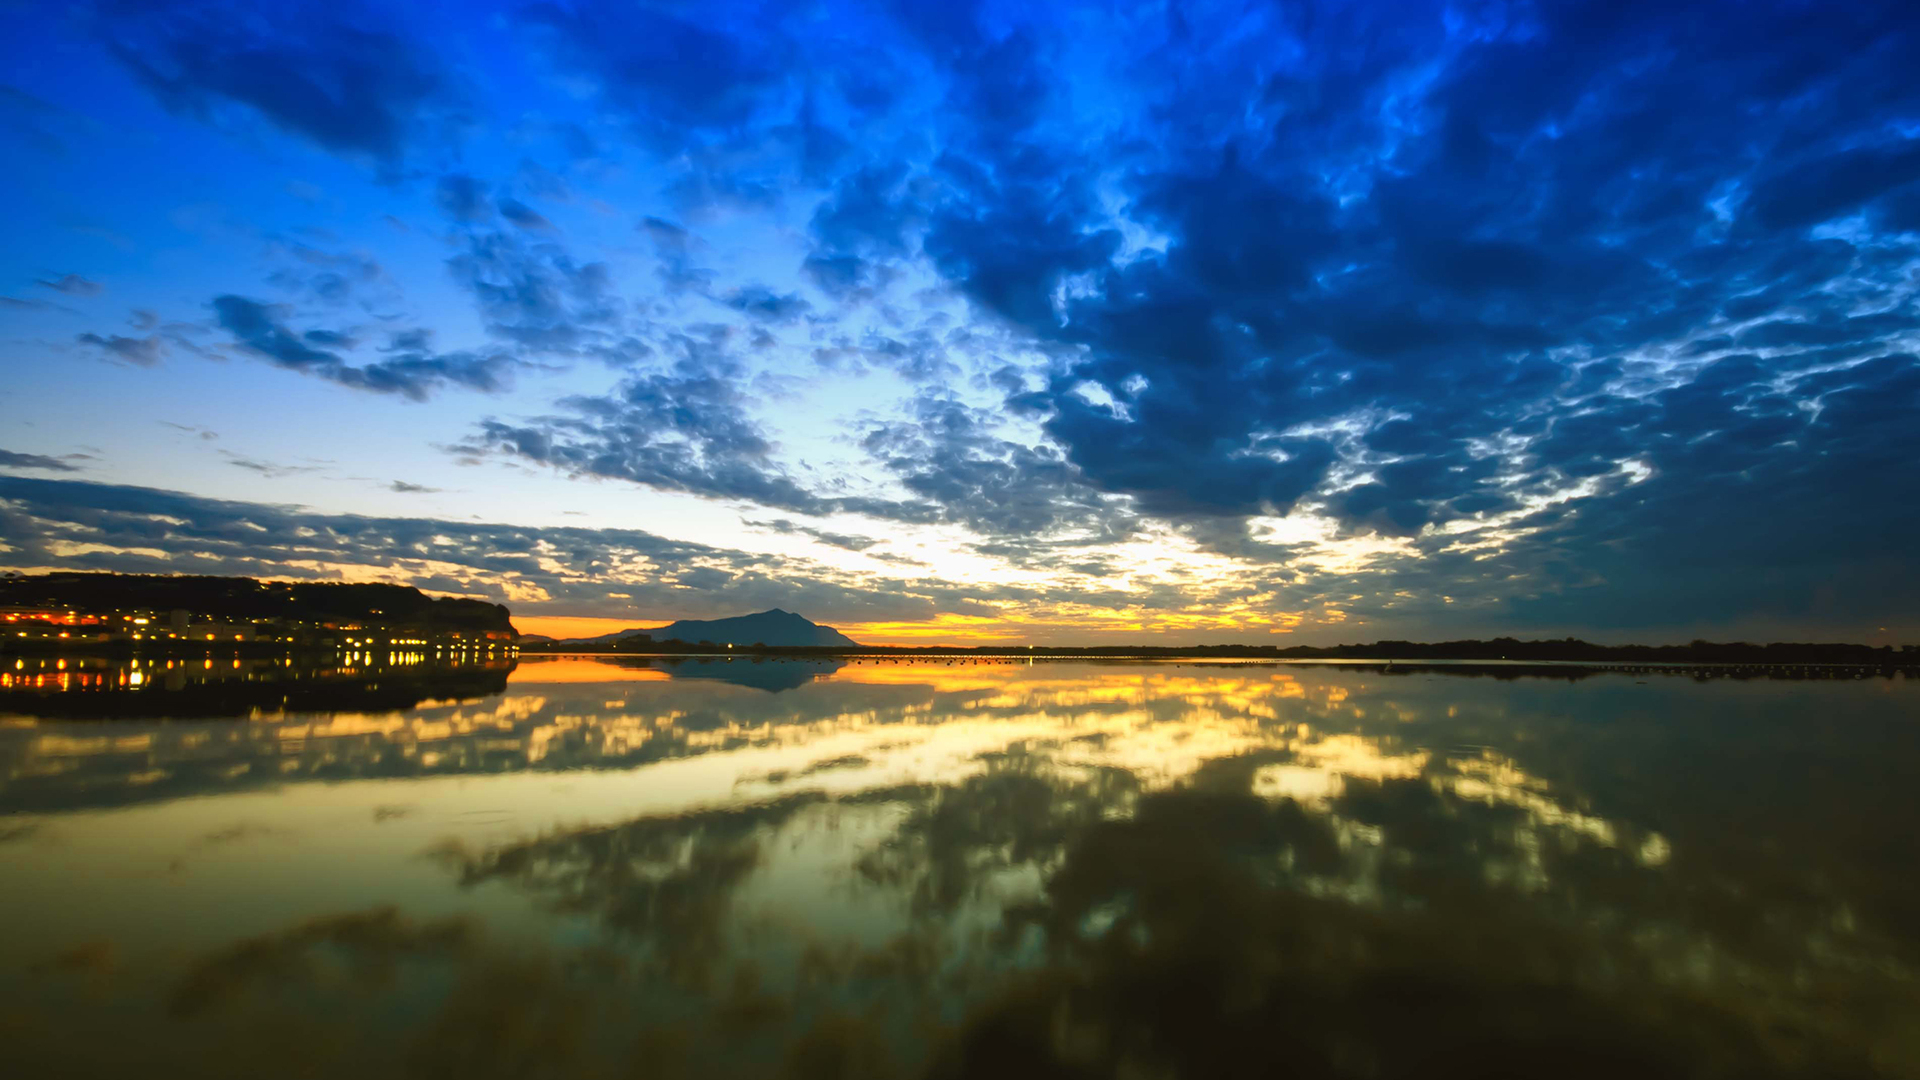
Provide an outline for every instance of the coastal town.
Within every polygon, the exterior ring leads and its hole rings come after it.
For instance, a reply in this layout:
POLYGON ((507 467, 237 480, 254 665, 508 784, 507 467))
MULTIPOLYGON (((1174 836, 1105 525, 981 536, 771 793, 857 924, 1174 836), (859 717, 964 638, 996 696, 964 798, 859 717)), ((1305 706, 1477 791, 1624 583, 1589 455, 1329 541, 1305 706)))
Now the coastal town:
POLYGON ((516 636, 511 630, 430 630, 353 621, 325 621, 271 616, 255 619, 235 619, 175 608, 163 611, 148 609, 93 611, 39 607, 0 607, 0 623, 6 640, 0 646, 75 647, 91 645, 218 645, 236 643, 274 644, 293 648, 329 648, 396 651, 419 650, 492 653, 513 650, 516 636))
POLYGON ((0 653, 119 653, 170 655, 213 653, 318 652, 366 655, 387 662, 407 657, 456 659, 511 656, 516 652, 518 639, 504 607, 466 599, 429 597, 413 588, 378 584, 267 582, 244 578, 172 577, 145 575, 58 574, 0 579, 0 653))

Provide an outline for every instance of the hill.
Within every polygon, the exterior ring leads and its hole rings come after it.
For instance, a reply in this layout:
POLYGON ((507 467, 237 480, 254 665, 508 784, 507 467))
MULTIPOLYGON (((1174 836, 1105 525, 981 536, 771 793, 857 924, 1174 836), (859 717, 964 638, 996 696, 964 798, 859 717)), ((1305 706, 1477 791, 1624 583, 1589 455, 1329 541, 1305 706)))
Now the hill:
POLYGON ((758 645, 773 648, 861 648, 859 644, 833 628, 815 623, 797 614, 779 608, 759 613, 711 620, 680 620, 663 627, 648 629, 634 628, 596 636, 538 643, 549 649, 587 648, 626 651, 650 651, 652 647, 675 641, 690 645, 706 644, 750 647, 758 645))
POLYGON ((269 582, 243 577, 145 575, 87 572, 58 572, 50 574, 0 578, 0 607, 63 609, 96 614, 133 610, 157 612, 184 610, 194 618, 236 621, 275 620, 416 628, 427 631, 512 632, 507 607, 471 599, 430 597, 414 587, 379 583, 269 582))
POLYGON ((648 632, 656 641, 677 640, 693 643, 712 642, 716 644, 751 645, 759 644, 776 647, 858 647, 858 643, 830 627, 814 623, 799 615, 778 608, 756 614, 712 620, 682 620, 648 632))

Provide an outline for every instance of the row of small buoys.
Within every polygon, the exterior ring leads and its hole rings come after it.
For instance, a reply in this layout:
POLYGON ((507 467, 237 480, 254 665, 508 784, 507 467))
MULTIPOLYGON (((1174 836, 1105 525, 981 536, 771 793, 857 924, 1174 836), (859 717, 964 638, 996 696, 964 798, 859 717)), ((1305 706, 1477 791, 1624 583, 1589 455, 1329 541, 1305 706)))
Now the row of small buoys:
POLYGON ((985 657, 934 657, 852 657, 850 663, 857 665, 871 663, 877 666, 885 664, 943 663, 950 666, 957 664, 965 666, 1010 666, 1020 663, 1022 658, 993 656, 985 657))

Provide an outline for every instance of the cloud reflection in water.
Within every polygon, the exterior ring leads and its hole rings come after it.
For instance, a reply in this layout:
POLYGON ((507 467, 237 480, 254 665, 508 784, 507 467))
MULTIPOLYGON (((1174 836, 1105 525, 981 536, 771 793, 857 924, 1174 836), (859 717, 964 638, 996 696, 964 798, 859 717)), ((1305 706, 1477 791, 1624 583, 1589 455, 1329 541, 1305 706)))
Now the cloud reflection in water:
POLYGON ((1297 1076, 1915 1076, 1920 886, 1912 881, 1920 765, 1909 683, 1699 684, 1686 679, 1490 680, 1313 668, 1134 665, 940 666, 848 666, 781 691, 609 669, 597 683, 523 665, 502 697, 375 716, 285 717, 224 729, 194 723, 133 728, 46 724, 10 729, 6 806, 38 827, 9 845, 27 881, 96 856, 130 835, 169 853, 210 834, 172 886, 123 880, 122 910, 146 910, 144 922, 44 910, 60 893, 49 877, 0 912, 57 931, 4 949, 24 961, 2 980, 17 1060, 108 1070, 118 1061, 194 1063, 193 1075, 287 1070, 289 1054, 316 1075, 1297 1076), (132 787, 130 737, 150 772, 213 759, 278 774, 273 790, 204 784, 197 799, 59 799, 60 791, 132 787), (200 887, 259 891, 233 926, 166 937, 200 887), (108 974, 45 965, 60 951, 116 958, 108 974), (268 889, 231 876, 268 861, 289 879, 268 889), (68 738, 65 756, 19 748, 68 738))

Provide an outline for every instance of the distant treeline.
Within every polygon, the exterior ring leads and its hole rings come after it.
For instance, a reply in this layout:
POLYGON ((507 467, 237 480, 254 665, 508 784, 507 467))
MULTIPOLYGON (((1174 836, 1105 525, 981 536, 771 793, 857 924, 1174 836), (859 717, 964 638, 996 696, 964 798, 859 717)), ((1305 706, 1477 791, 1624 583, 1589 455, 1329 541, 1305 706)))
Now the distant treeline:
POLYGON ((942 646, 776 647, 760 645, 718 645, 711 642, 654 641, 642 634, 595 645, 523 644, 522 653, 580 653, 640 655, 711 654, 805 656, 955 656, 1338 660, 1436 660, 1560 662, 1567 663, 1795 664, 1920 665, 1920 646, 1882 647, 1832 643, 1717 643, 1698 640, 1686 645, 1600 645, 1572 638, 1532 641, 1506 638, 1428 643, 1397 641, 1317 647, 1225 644, 1182 647, 1137 646, 1133 645, 1076 647, 988 645, 969 647, 942 646))
POLYGON ((399 626, 448 631, 513 631, 507 607, 470 599, 430 597, 413 587, 389 584, 267 582, 242 577, 135 575, 110 573, 60 572, 41 575, 0 577, 0 607, 72 609, 84 613, 144 610, 162 613, 179 608, 198 618, 244 621, 275 619, 296 622, 399 626))

